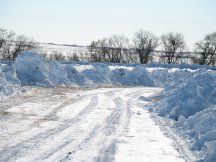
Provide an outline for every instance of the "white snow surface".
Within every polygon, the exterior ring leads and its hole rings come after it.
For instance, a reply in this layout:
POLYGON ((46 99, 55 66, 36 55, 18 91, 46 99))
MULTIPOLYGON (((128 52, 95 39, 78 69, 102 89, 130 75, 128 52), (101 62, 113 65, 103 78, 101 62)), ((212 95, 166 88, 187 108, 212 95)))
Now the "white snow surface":
POLYGON ((149 100, 162 91, 162 88, 146 88, 142 87, 132 88, 103 88, 92 90, 82 90, 70 88, 60 88, 35 88, 28 94, 23 94, 16 98, 6 99, 7 103, 2 103, 3 107, 0 121, 0 161, 18 161, 22 162, 27 161, 73 161, 77 162, 86 161, 108 162, 115 161, 134 161, 138 162, 149 161, 162 161, 170 162, 177 161, 181 162, 185 161, 184 157, 177 151, 173 140, 164 135, 162 131, 153 121, 148 110, 142 109, 153 103, 149 100), (140 102, 138 98, 145 98, 148 100, 140 102))
POLYGON ((18 93, 22 90, 20 86, 20 82, 19 79, 16 78, 16 74, 14 70, 14 66, 12 65, 1 65, 0 63, 0 99, 6 96, 11 95, 18 93))
POLYGON ((211 151, 216 149, 215 141, 216 139, 216 115, 215 111, 216 101, 216 71, 207 71, 202 69, 190 74, 178 75, 178 79, 172 83, 165 85, 165 89, 164 93, 161 97, 161 101, 153 108, 157 112, 162 116, 167 117, 173 119, 178 122, 174 126, 180 134, 189 140, 191 144, 191 150, 198 153, 203 161, 211 162, 216 160, 216 151, 211 151))
MULTIPOLYGON (((190 149, 199 156, 201 161, 216 161, 216 116, 215 112, 216 102, 216 72, 214 67, 195 65, 170 65, 150 64, 144 65, 100 63, 78 62, 67 62, 47 61, 43 60, 41 56, 35 53, 26 52, 19 55, 14 62, 0 62, 0 101, 7 96, 13 95, 23 91, 23 85, 28 86, 41 86, 45 87, 50 86, 94 87, 101 86, 134 86, 157 87, 163 87, 164 91, 155 101, 153 105, 148 107, 150 112, 158 114, 170 121, 170 128, 178 134, 182 138, 186 140, 190 149)), ((142 146, 141 142, 136 142, 142 140, 142 136, 146 136, 146 140, 150 138, 145 133, 146 127, 142 127, 141 122, 145 123, 144 119, 148 120, 148 125, 154 127, 152 122, 148 117, 148 110, 141 109, 138 114, 131 117, 131 125, 122 141, 118 148, 120 152, 116 153, 115 160, 123 161, 126 159, 137 160, 135 158, 139 153, 139 158, 145 161, 153 159, 147 159, 140 150, 142 146), (130 148, 140 148, 130 154, 126 151, 130 148), (131 139, 134 131, 142 132, 138 135, 131 139), (139 123, 136 128, 132 123, 139 123), (120 156, 117 154, 121 152, 120 156)), ((32 120, 37 119, 37 115, 45 113, 44 116, 50 113, 45 108, 38 109, 41 105, 29 102, 21 106, 15 106, 6 112, 6 114, 23 112, 35 116, 31 116, 32 120)), ((73 120, 80 112, 79 108, 72 111, 69 105, 60 110, 55 112, 55 118, 65 120, 73 120)), ((57 126, 62 124, 62 121, 57 120, 49 120, 49 122, 42 122, 44 129, 53 128, 53 124, 57 126)), ((93 102, 90 96, 89 98, 85 98, 83 102, 79 102, 73 103, 77 107, 87 107, 86 103, 93 102)), ((133 105, 133 110, 138 113, 139 106, 133 105)), ((169 139, 164 139, 164 145, 169 145, 169 139)), ((172 153, 172 148, 167 148, 168 152, 163 152, 166 154, 172 153)), ((108 152, 113 151, 113 145, 109 145, 108 152)), ((163 156, 163 153, 157 151, 153 153, 163 156)), ((2 106, 0 106, 0 115, 4 114, 2 111, 2 106)), ((103 108, 103 103, 98 103, 103 108)), ((103 161, 98 156, 98 161, 103 161)), ((102 96, 99 100, 104 100, 102 96)), ((175 152, 174 157, 178 156, 175 152)), ((27 133, 24 137, 28 137, 27 133)), ((107 150, 103 150, 105 154, 107 150)), ((18 123, 17 127, 21 126, 18 123)), ((29 119, 27 123, 31 122, 29 119)), ((81 101, 84 99, 80 98, 81 101)))

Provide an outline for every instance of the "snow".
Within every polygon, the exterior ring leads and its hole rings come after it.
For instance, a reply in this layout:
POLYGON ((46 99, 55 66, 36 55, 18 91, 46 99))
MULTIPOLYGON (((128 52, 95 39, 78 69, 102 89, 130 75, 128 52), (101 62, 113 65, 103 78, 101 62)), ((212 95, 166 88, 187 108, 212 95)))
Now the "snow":
POLYGON ((131 70, 129 71, 133 70, 133 67, 121 66, 116 66, 118 65, 112 66, 113 65, 109 66, 110 70, 122 69, 131 70))
MULTIPOLYGON (((208 161, 214 161, 216 154, 212 152, 212 148, 214 151, 216 147, 215 143, 216 137, 216 116, 215 112, 216 100, 216 71, 206 70, 201 69, 192 72, 187 70, 188 71, 177 71, 167 78, 166 77, 167 82, 169 79, 169 84, 165 84, 165 89, 164 93, 161 97, 161 101, 153 109, 162 116, 176 120, 176 124, 174 126, 178 133, 187 138, 190 142, 190 148, 199 154, 203 160, 208 161), (173 78, 176 74, 177 76, 173 78), (178 78, 178 80, 175 79, 178 78)), ((160 77, 156 76, 156 80, 161 84, 160 77)))
POLYGON ((203 158, 207 161, 214 161, 216 157, 215 151, 213 155, 212 151, 216 148, 215 142, 216 138, 216 106, 210 106, 210 107, 198 112, 194 115, 190 116, 189 118, 184 120, 178 127, 182 128, 193 140, 192 139, 191 149, 196 151, 200 151, 203 155, 204 156, 203 158))
POLYGON ((15 94, 21 91, 22 91, 22 89, 19 85, 20 82, 19 81, 15 76, 13 69, 13 66, 8 66, 10 67, 4 66, 0 66, 0 99, 6 96, 15 94))
POLYGON ((125 142, 120 143, 118 147, 118 151, 116 155, 116 162, 133 161, 139 162, 150 161, 171 162, 175 161, 178 162, 182 162, 186 160, 182 159, 178 153, 173 147, 173 142, 170 138, 166 137, 160 129, 153 121, 150 117, 150 113, 146 110, 144 109, 140 109, 138 105, 134 105, 131 109, 133 114, 128 127, 127 130, 125 137, 122 140, 125 142))
POLYGON ((67 87, 68 88, 50 88, 52 89, 41 88, 37 91, 32 92, 29 96, 22 96, 30 102, 21 103, 18 105, 13 105, 17 100, 12 98, 7 100, 8 105, 2 109, 7 117, 7 123, 0 117, 0 134, 2 138, 0 138, 0 153, 1 161, 94 161, 124 161, 133 160, 142 162, 144 160, 161 161, 184 161, 184 160, 173 145, 174 141, 166 136, 156 124, 152 120, 148 111, 143 109, 143 106, 151 104, 150 99, 161 92, 162 88, 147 88, 143 87, 131 88, 103 88, 86 91, 75 90, 67 87), (145 105, 138 102, 137 98, 144 98, 149 100, 145 100, 145 105), (44 95, 41 103, 41 91, 44 95))
POLYGON ((92 65, 75 65, 74 67, 77 71, 78 72, 80 73, 86 70, 90 70, 94 69, 94 66, 92 65))
POLYGON ((175 86, 176 88, 171 93, 167 94, 167 95, 162 104, 163 106, 160 111, 160 114, 164 116, 168 116, 171 118, 175 118, 177 119, 179 115, 182 115, 186 117, 186 118, 208 107, 212 104, 216 104, 216 98, 214 97, 216 94, 216 73, 214 72, 203 72, 198 71, 188 78, 184 77, 185 80, 182 82, 177 82, 175 86))
POLYGON ((55 61, 48 63, 47 61, 43 60, 41 56, 35 53, 23 53, 16 58, 15 65, 18 77, 23 85, 36 85, 40 86, 51 85, 58 85, 67 84, 67 76, 65 71, 61 64, 55 61))
POLYGON ((153 86, 155 82, 148 77, 148 72, 142 67, 137 67, 132 70, 132 68, 123 68, 119 67, 110 69, 108 65, 104 64, 81 65, 71 64, 62 64, 56 61, 49 62, 42 59, 42 57, 35 53, 23 53, 16 58, 15 65, 17 76, 23 85, 30 85, 45 86, 66 85, 75 86, 75 84, 79 86, 83 86, 108 85, 112 84, 123 85, 138 85, 153 86))
MULTIPOLYGON (((39 86, 48 87, 52 86, 83 87, 118 86, 122 87, 126 86, 163 87, 164 91, 161 94, 155 101, 153 105, 148 107, 148 111, 140 108, 140 105, 135 105, 130 109, 135 112, 131 118, 131 122, 128 126, 128 132, 126 133, 128 137, 122 138, 124 142, 119 145, 120 156, 116 155, 116 160, 124 161, 125 159, 129 159, 137 161, 137 159, 132 159, 137 156, 144 161, 146 157, 140 150, 145 149, 142 142, 151 142, 150 137, 157 138, 157 134, 151 133, 149 137, 146 131, 146 126, 142 128, 142 123, 147 122, 150 128, 157 129, 149 117, 149 113, 155 113, 159 115, 170 122, 170 129, 176 132, 182 138, 188 142, 188 146, 201 160, 208 161, 215 161, 216 157, 215 151, 216 147, 216 84, 216 71, 215 67, 195 65, 183 65, 147 64, 148 65, 128 64, 95 63, 83 62, 68 62, 46 61, 39 55, 35 53, 25 52, 18 56, 15 62, 0 62, 0 101, 7 96, 10 96, 26 90, 23 86, 39 86), (132 148, 134 152, 126 152, 132 148)), ((48 122, 41 125, 45 129, 52 124, 60 125, 65 120, 71 121, 79 115, 83 108, 88 107, 89 104, 98 104, 100 108, 106 106, 102 103, 97 103, 102 100, 106 100, 106 94, 102 91, 100 96, 95 98, 91 96, 93 92, 87 93, 88 97, 84 95, 83 97, 76 96, 81 100, 74 103, 68 100, 64 108, 55 113, 55 118, 60 120, 57 122, 48 122)), ((30 115, 32 120, 37 120, 37 115, 45 116, 52 112, 39 103, 35 104, 28 101, 20 106, 18 105, 8 109, 7 113, 18 114, 21 110, 23 114, 30 115)), ((170 154, 170 161, 178 156, 174 149, 170 147, 162 153, 162 148, 158 147, 154 147, 155 153, 163 160, 163 154, 170 154)), ((118 103, 122 103, 122 100, 118 100, 111 104, 103 113, 107 114, 113 111, 113 106, 118 103)), ((170 146, 170 139, 159 136, 164 139, 156 143, 162 142, 160 146, 170 146)), ((142 100, 145 104, 151 102, 149 98, 144 96, 140 96, 135 100, 142 100)), ((111 139, 105 144, 110 146, 109 150, 113 151, 114 146, 111 139)), ((100 111, 98 110, 85 121, 91 120, 100 111)), ((147 160, 155 160, 155 156, 151 157, 147 160)), ((25 122, 21 123, 17 123, 17 127, 25 122)), ((83 130, 88 128, 83 125, 83 130)), ((142 91, 138 87, 137 92, 142 91)), ((58 102, 55 108, 59 108, 58 102)), ((70 133, 66 132, 65 137, 70 133)), ((107 92, 107 94, 115 92, 107 92)), ((54 107, 49 109, 55 109, 54 107)))
POLYGON ((40 43, 39 46, 40 46, 42 50, 41 49, 41 53, 44 53, 48 55, 51 55, 56 52, 57 53, 59 53, 63 55, 64 56, 70 56, 74 53, 78 54, 78 57, 79 55, 82 59, 82 55, 80 54, 87 53, 88 51, 88 47, 84 47, 84 46, 81 47, 77 46, 79 47, 74 46, 57 44, 44 43, 40 43))

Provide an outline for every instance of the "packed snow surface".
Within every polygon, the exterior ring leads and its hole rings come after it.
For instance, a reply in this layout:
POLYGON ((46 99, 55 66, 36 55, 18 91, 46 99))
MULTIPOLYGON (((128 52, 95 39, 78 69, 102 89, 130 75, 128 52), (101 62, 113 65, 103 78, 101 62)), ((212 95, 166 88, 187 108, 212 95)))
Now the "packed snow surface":
MULTIPOLYGON (((108 87, 119 86, 128 86, 162 87, 163 91, 159 97, 145 110, 136 105, 130 107, 130 111, 136 112, 129 117, 130 121, 125 129, 124 136, 117 133, 111 135, 116 138, 108 138, 105 144, 108 147, 99 146, 102 150, 95 149, 85 153, 87 157, 97 153, 97 151, 101 152, 102 157, 94 157, 99 161, 108 161, 112 161, 112 156, 117 160, 131 159, 136 161, 135 157, 138 155, 141 160, 149 160, 142 151, 142 136, 146 136, 145 140, 149 140, 150 137, 146 134, 147 126, 142 126, 147 120, 149 127, 155 127, 148 115, 153 114, 158 114, 165 120, 170 129, 176 132, 181 139, 185 139, 189 148, 199 157, 201 161, 216 161, 216 105, 216 67, 193 65, 173 65, 151 64, 144 65, 132 64, 93 63, 85 62, 68 62, 46 61, 39 55, 35 53, 21 53, 14 62, 0 62, 0 98, 2 102, 0 107, 1 123, 0 132, 4 132, 1 139, 5 142, 12 137, 11 134, 17 134, 13 131, 19 130, 24 135, 11 138, 10 144, 7 144, 8 150, 2 148, 1 157, 4 157, 5 161, 16 158, 28 161, 23 154, 29 150, 32 155, 40 157, 40 153, 34 154, 34 149, 39 148, 43 149, 49 152, 52 158, 53 151, 49 147, 45 145, 35 144, 38 141, 49 136, 57 139, 58 137, 54 137, 50 131, 47 136, 42 132, 48 132, 49 128, 56 132, 55 126, 57 127, 66 124, 65 129, 61 128, 62 131, 69 128, 69 123, 64 123, 64 121, 72 121, 76 120, 81 121, 77 117, 82 111, 79 109, 73 109, 70 107, 88 107, 88 101, 93 105, 96 103, 100 107, 106 107, 104 100, 108 94, 116 94, 115 91, 106 93, 99 97, 78 98, 81 102, 76 101, 73 104, 74 96, 69 92, 73 99, 64 103, 57 103, 53 105, 47 100, 47 105, 43 106, 43 94, 37 98, 42 104, 29 101, 21 104, 13 105, 6 110, 4 105, 5 97, 19 93, 26 90, 26 86, 33 86, 52 87, 56 86, 79 87, 99 87, 104 86, 108 87), (38 121, 40 118, 39 127, 33 127, 30 132, 25 132, 31 124, 34 120, 38 121), (118 146, 118 152, 116 152, 116 145, 112 144, 112 140, 116 139, 121 136, 118 146), (40 135, 36 139, 30 138, 33 133, 40 135), (129 148, 134 148, 136 151, 128 153, 129 148), (20 120, 23 114, 30 116, 20 120), (59 110, 61 104, 65 107, 59 110), (134 131, 139 133, 134 137, 134 131), (56 106, 56 109, 51 106, 56 106)), ((127 102, 132 94, 127 94, 124 99, 109 99, 112 101, 106 110, 113 111, 112 107, 127 102)), ((75 140, 78 144, 79 143, 75 137, 71 136, 69 141, 63 141, 60 131, 58 133, 61 138, 62 146, 52 146, 52 148, 69 148, 71 141, 75 140)), ((89 132, 85 132, 86 126, 84 125, 79 131, 87 133, 94 135, 102 136, 98 131, 102 126, 92 124, 96 127, 89 132)), ((171 146, 164 153, 172 155, 171 159, 179 156, 171 146)), ((74 157, 74 153, 68 150, 68 155, 64 158, 69 159, 80 157, 74 157)), ((160 146, 169 145, 171 139, 164 139, 160 146)), ((109 136, 109 129, 113 130, 117 126, 114 122, 107 131, 109 136)), ((86 123, 100 112, 96 113, 85 120, 86 123)), ((163 153, 156 151, 151 154, 156 154, 162 158, 163 153)), ((127 122, 126 118, 122 121, 118 119, 117 123, 123 123, 127 122)), ((60 98, 54 100, 60 101, 62 96, 56 95, 60 98)), ((118 112, 117 116, 120 114, 124 116, 124 112, 118 112)), ((118 93, 120 97, 125 95, 122 91, 122 94, 118 93)), ((64 154, 58 151, 59 157, 64 154)), ((151 102, 144 97, 145 102, 151 102)), ((80 141, 85 138, 80 136, 80 141)), ((47 98, 52 96, 52 94, 46 96, 47 98)), ((67 137, 67 133, 62 137, 67 137)), ((44 143, 53 141, 46 141, 45 139, 44 143)), ((29 95, 28 90, 25 94, 29 95)), ((143 108, 146 106, 141 104, 143 108)), ((61 94, 68 97, 66 94, 61 94)), ((118 143, 118 140, 113 143, 118 143)), ((18 96, 17 101, 20 100, 18 96)), ((86 145, 84 143, 79 145, 86 145)), ((193 157, 189 155, 186 157, 193 157)))
POLYGON ((162 88, 145 88, 139 87, 137 88, 106 88, 91 90, 82 90, 71 88, 38 88, 33 90, 27 94, 23 94, 14 98, 8 99, 6 103, 1 103, 4 107, 2 110, 0 121, 0 161, 97 161, 101 162, 110 161, 134 161, 138 162, 149 161, 159 161, 170 162, 177 161, 181 162, 185 161, 183 156, 179 154, 174 146, 174 141, 166 136, 154 122, 150 116, 148 110, 142 109, 151 104, 150 98, 152 99, 161 92, 162 88), (138 98, 145 98, 149 100, 139 102, 138 98))

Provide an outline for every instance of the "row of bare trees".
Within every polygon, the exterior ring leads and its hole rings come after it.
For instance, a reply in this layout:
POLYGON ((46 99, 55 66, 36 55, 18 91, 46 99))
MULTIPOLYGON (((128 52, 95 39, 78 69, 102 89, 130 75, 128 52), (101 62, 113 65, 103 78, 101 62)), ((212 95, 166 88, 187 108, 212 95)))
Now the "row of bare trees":
POLYGON ((141 64, 145 64, 151 62, 153 58, 152 57, 155 50, 160 46, 162 47, 161 57, 161 61, 165 63, 177 63, 186 47, 183 35, 178 33, 170 33, 162 35, 160 39, 150 32, 141 30, 135 33, 133 38, 132 43, 129 43, 129 39, 124 36, 120 35, 115 35, 108 38, 100 39, 102 40, 93 41, 89 47, 90 52, 92 61, 100 62, 101 61, 118 62, 116 63, 127 62, 133 62, 137 58, 141 64))
POLYGON ((5 60, 13 60, 17 57, 20 52, 27 51, 32 51, 37 49, 37 43, 36 43, 31 39, 23 35, 18 35, 14 32, 12 31, 8 31, 5 29, 0 28, 0 59, 5 60))
POLYGON ((113 36, 99 40, 95 41, 92 41, 92 42, 89 47, 90 55, 90 61, 100 62, 105 61, 105 62, 122 63, 120 62, 124 63, 128 62, 129 58, 131 57, 129 41, 125 36, 121 35, 113 35, 113 36))
MULTIPOLYGON (((92 42, 88 48, 88 52, 84 53, 74 53, 67 56, 63 55, 61 52, 55 51, 50 54, 51 55, 41 54, 45 57, 50 60, 68 60, 79 61, 84 55, 89 61, 100 62, 127 63, 138 63, 145 64, 153 61, 156 55, 158 58, 158 62, 171 64, 176 64, 181 63, 181 60, 186 57, 190 59, 192 64, 193 63, 212 65, 216 65, 216 32, 211 33, 206 35, 203 40, 195 43, 194 47, 194 51, 191 53, 186 53, 187 47, 185 42, 184 37, 181 33, 172 33, 172 32, 165 34, 160 37, 155 36, 153 33, 142 30, 138 30, 134 35, 131 42, 126 36, 122 35, 114 35, 110 37, 98 40, 92 42)), ((31 39, 23 35, 17 35, 16 33, 0 28, 0 59, 5 60, 14 60, 18 54, 24 51, 36 51, 40 53, 41 49, 40 50, 38 44, 31 39)))
POLYGON ((184 36, 180 33, 172 33, 172 32, 165 34, 160 37, 157 37, 150 32, 141 30, 135 33, 132 42, 130 43, 128 38, 124 36, 120 35, 115 35, 108 38, 101 39, 96 41, 92 41, 91 45, 89 46, 89 50, 91 57, 91 61, 100 62, 104 61, 111 62, 119 63, 130 62, 137 62, 138 59, 140 64, 145 64, 153 61, 153 55, 154 57, 156 52, 159 53, 159 62, 164 63, 173 64, 177 64, 181 62, 179 61, 185 57, 191 59, 192 63, 195 63, 211 65, 215 65, 216 61, 216 32, 206 35, 204 39, 200 41, 195 44, 193 53, 186 53, 191 55, 189 56, 185 56, 187 49, 186 42, 185 44, 184 36))
POLYGON ((185 49, 186 51, 186 46, 183 35, 180 33, 167 33, 169 34, 162 35, 161 38, 161 46, 163 51, 160 58, 161 58, 161 62, 167 63, 170 64, 177 64, 179 61, 183 56, 183 53, 185 49))

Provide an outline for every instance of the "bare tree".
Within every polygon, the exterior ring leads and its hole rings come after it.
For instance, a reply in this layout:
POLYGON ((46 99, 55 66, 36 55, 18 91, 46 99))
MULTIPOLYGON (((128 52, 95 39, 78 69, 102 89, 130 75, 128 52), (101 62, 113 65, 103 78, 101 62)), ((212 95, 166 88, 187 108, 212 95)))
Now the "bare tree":
POLYGON ((13 37, 14 37, 15 33, 11 31, 9 32, 5 29, 0 28, 0 50, 2 48, 7 41, 13 37))
POLYGON ((27 37, 23 35, 19 35, 19 37, 18 35, 14 41, 15 43, 14 42, 14 47, 12 51, 11 50, 10 59, 14 59, 13 60, 22 52, 27 51, 32 51, 36 49, 37 49, 38 45, 37 47, 37 43, 27 37))
POLYGON ((96 62, 108 61, 108 56, 110 52, 110 48, 109 45, 108 40, 109 39, 105 38, 97 41, 92 41, 91 45, 89 46, 90 56, 91 54, 90 58, 91 56, 90 60, 96 62))
POLYGON ((132 44, 129 44, 128 48, 126 49, 124 49, 124 57, 125 55, 124 59, 124 63, 138 63, 139 61, 138 62, 139 58, 140 57, 136 54, 136 50, 134 49, 132 44))
POLYGON ((129 45, 129 41, 128 38, 127 38, 123 35, 115 35, 111 36, 108 40, 110 41, 108 41, 109 45, 108 45, 110 49, 108 55, 110 63, 111 62, 115 63, 119 63, 124 62, 126 54, 125 56, 125 54, 127 51, 129 45))
POLYGON ((19 54, 24 51, 33 51, 37 49, 38 48, 38 44, 31 39, 23 35, 20 35, 16 36, 16 34, 14 32, 5 30, 0 28, 0 49, 1 59, 6 60, 14 60, 18 55, 19 54))
POLYGON ((9 56, 7 55, 10 55, 10 51, 13 43, 13 38, 14 40, 15 33, 11 31, 9 33, 7 30, 0 28, 0 51, 1 59, 5 59, 9 56))
POLYGON ((133 41, 135 50, 139 57, 140 62, 141 64, 145 64, 149 62, 150 58, 150 55, 155 49, 158 45, 158 38, 150 32, 141 30, 135 33, 133 41))
POLYGON ((99 45, 100 42, 98 41, 92 41, 89 47, 88 47, 90 54, 90 61, 96 62, 100 62, 101 60, 100 50, 99 45))
POLYGON ((113 36, 96 41, 92 41, 91 45, 89 47, 89 51, 91 55, 91 61, 100 62, 104 61, 108 62, 119 63, 124 62, 126 58, 125 55, 128 49, 129 44, 129 40, 123 35, 113 35, 113 36))
POLYGON ((64 61, 65 60, 65 56, 59 51, 54 50, 54 51, 51 52, 50 56, 50 60, 53 61, 53 60, 60 61, 64 61))
POLYGON ((186 46, 183 35, 180 33, 167 33, 169 34, 162 35, 161 38, 162 53, 162 55, 161 57, 165 64, 166 63, 171 64, 171 63, 175 64, 178 63, 179 59, 181 59, 183 55, 183 51, 186 47, 186 46))
POLYGON ((2 48, 4 43, 6 42, 6 38, 7 32, 5 29, 0 28, 0 50, 2 48))
POLYGON ((198 63, 202 65, 205 64, 210 65, 214 65, 216 60, 216 32, 213 32, 213 33, 206 35, 204 39, 201 41, 196 43, 195 46, 195 52, 197 56, 192 58, 192 59, 194 63, 198 63))

